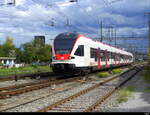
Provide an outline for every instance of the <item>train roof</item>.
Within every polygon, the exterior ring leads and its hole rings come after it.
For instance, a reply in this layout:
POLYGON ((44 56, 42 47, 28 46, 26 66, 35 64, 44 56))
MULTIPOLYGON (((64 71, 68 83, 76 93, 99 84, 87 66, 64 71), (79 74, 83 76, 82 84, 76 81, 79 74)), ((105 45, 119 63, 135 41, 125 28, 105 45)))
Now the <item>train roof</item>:
POLYGON ((77 38, 79 34, 74 32, 75 33, 71 32, 63 32, 65 33, 61 33, 57 35, 55 39, 57 40, 62 39, 60 40, 65 39, 77 39, 77 38))
POLYGON ((127 54, 132 56, 132 53, 126 51, 120 48, 115 47, 105 43, 99 41, 92 38, 90 38, 76 32, 63 32, 65 33, 61 33, 57 35, 55 39, 58 40, 62 39, 60 40, 65 39, 72 39, 76 40, 79 36, 82 36, 86 38, 90 39, 96 43, 99 43, 104 46, 108 48, 110 48, 114 50, 117 50, 122 52, 122 51, 127 54))

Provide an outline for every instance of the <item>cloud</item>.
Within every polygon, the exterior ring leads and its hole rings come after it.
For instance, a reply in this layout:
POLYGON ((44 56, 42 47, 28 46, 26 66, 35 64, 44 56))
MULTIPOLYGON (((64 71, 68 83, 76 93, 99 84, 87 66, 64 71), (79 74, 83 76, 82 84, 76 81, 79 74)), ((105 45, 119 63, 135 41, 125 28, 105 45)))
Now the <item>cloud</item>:
POLYGON ((147 31, 147 21, 145 15, 144 17, 144 12, 150 10, 150 4, 149 0, 143 0, 139 1, 135 0, 130 1, 128 0, 121 0, 112 4, 109 4, 114 0, 95 0, 93 1, 89 0, 83 1, 85 0, 78 0, 78 3, 71 4, 67 2, 69 0, 52 0, 54 1, 48 0, 19 0, 19 1, 16 7, 12 7, 0 6, 0 38, 3 38, 8 34, 15 37, 15 42, 17 45, 30 40, 36 35, 46 35, 46 41, 50 43, 49 39, 54 37, 60 33, 68 30, 72 31, 76 31, 95 38, 100 29, 99 21, 103 21, 104 30, 104 34, 108 34, 105 31, 108 29, 106 28, 112 25, 116 27, 118 35, 130 35, 130 33, 134 33, 138 35, 145 35, 147 31), (69 20, 70 27, 64 26, 67 24, 67 20, 69 20), (52 23, 54 23, 54 27, 51 26, 52 23), (66 4, 60 4, 64 2, 66 4))

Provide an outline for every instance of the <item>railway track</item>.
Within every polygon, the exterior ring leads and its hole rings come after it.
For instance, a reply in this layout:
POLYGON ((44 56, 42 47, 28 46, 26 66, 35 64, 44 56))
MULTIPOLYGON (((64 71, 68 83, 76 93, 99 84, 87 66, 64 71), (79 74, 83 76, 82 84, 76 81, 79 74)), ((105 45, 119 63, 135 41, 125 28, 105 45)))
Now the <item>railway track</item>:
POLYGON ((65 79, 52 81, 50 80, 43 80, 38 82, 26 83, 24 84, 11 86, 0 88, 0 99, 3 99, 16 95, 28 92, 35 90, 41 89, 47 87, 52 86, 54 83, 55 85, 60 84, 66 82, 68 82, 81 79, 83 77, 79 76, 81 77, 77 77, 65 79))
POLYGON ((56 75, 52 72, 43 72, 41 73, 36 73, 30 74, 16 75, 10 76, 0 77, 0 82, 12 80, 16 80, 16 76, 18 81, 19 78, 20 79, 25 79, 23 78, 28 77, 33 78, 39 76, 43 77, 48 76, 52 76, 56 75))
MULTIPOLYGON (((51 85, 56 84, 56 85, 59 84, 66 82, 73 81, 73 80, 82 79, 82 76, 78 76, 80 77, 70 78, 59 80, 55 79, 54 81, 49 80, 51 79, 47 80, 43 80, 36 82, 27 83, 18 85, 16 85, 5 87, 0 88, 0 99, 11 98, 9 97, 24 93, 29 92, 31 91, 40 89, 51 86, 51 85)), ((95 73, 92 73, 86 76, 87 77, 93 75, 91 74, 95 75, 95 73)), ((47 75, 49 74, 45 74, 43 75, 47 75)), ((53 77, 51 78, 55 78, 57 77, 53 77)))
POLYGON ((127 76, 128 74, 128 77, 123 77, 123 79, 122 81, 118 83, 119 82, 114 82, 119 76, 114 77, 103 81, 103 82, 98 83, 90 87, 72 95, 66 98, 56 102, 56 103, 50 105, 44 108, 39 110, 38 112, 90 112, 94 109, 99 105, 112 94, 119 88, 123 85, 129 80, 135 76, 142 68, 143 67, 137 68, 139 67, 135 67, 130 70, 122 74, 123 75, 127 76))
MULTIPOLYGON (((57 99, 53 100, 53 98, 57 97, 59 101, 61 99, 65 98, 63 97, 64 93, 66 96, 64 97, 67 97, 69 92, 72 93, 68 95, 71 95, 74 91, 72 90, 77 90, 75 91, 76 93, 86 88, 82 88, 86 86, 88 86, 88 87, 94 84, 92 83, 95 83, 95 80, 93 78, 93 80, 92 79, 88 79, 89 82, 83 80, 76 80, 81 82, 80 83, 80 84, 84 81, 84 84, 83 84, 79 87, 79 82, 75 83, 70 87, 67 86, 66 88, 64 87, 59 88, 59 87, 55 89, 57 90, 51 90, 50 92, 52 93, 45 93, 44 95, 44 91, 42 95, 41 94, 38 96, 27 98, 29 99, 25 98, 19 99, 17 102, 17 100, 11 104, 11 102, 6 102, 7 104, 3 106, 1 106, 1 110, 0 111, 13 111, 11 112, 16 111, 16 112, 18 111, 22 112, 25 111, 27 112, 32 111, 37 111, 38 109, 36 110, 36 105, 37 107, 38 108, 43 108, 41 104, 40 106, 42 107, 38 107, 39 104, 41 103, 45 104, 43 102, 43 100, 49 100, 45 102, 48 104, 46 105, 52 104, 58 101, 57 100, 57 99), (25 108, 25 110, 23 110, 21 109, 25 108), (93 81, 94 80, 94 82, 91 81, 93 81), (77 88, 78 86, 79 88, 77 88)), ((128 70, 123 73, 122 74, 128 73, 127 72, 132 70, 133 68, 130 70, 128 70)), ((96 79, 96 83, 100 81, 98 81, 96 79)), ((91 76, 91 75, 92 74, 88 75, 91 76)), ((107 79, 109 78, 104 78, 107 79)), ((102 81, 104 80, 103 78, 102 81)))

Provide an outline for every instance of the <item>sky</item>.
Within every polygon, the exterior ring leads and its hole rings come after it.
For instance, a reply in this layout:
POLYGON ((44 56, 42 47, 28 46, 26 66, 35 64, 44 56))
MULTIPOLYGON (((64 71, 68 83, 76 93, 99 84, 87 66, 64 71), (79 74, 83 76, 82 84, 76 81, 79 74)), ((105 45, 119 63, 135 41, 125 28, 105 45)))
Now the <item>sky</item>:
MULTIPOLYGON (((95 38, 100 36, 100 23, 102 20, 103 26, 103 36, 108 36, 108 27, 111 26, 115 27, 117 36, 147 36, 148 28, 148 16, 144 13, 150 12, 150 0, 80 0, 76 3, 69 3, 68 0, 16 0, 16 6, 4 5, 0 5, 0 44, 4 43, 6 36, 10 36, 14 38, 15 45, 19 47, 23 43, 29 42, 37 35, 44 35, 46 38, 46 43, 51 43, 55 36, 62 32, 71 31, 75 31, 85 35, 91 37, 95 38)), ((0 4, 5 4, 12 0, 0 0, 0 4)))

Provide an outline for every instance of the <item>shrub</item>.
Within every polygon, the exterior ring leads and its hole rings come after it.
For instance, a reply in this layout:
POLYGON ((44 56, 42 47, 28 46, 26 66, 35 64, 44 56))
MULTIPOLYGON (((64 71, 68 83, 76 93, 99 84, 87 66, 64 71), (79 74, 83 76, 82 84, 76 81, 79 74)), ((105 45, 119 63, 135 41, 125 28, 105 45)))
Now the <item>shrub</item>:
POLYGON ((107 72, 101 72, 96 75, 99 77, 105 77, 109 76, 109 73, 107 72))
POLYGON ((118 74, 122 72, 122 69, 113 69, 112 72, 114 74, 118 74))
POLYGON ((149 75, 150 71, 150 66, 147 66, 143 69, 145 70, 144 73, 144 80, 148 83, 150 83, 150 73, 149 75))

